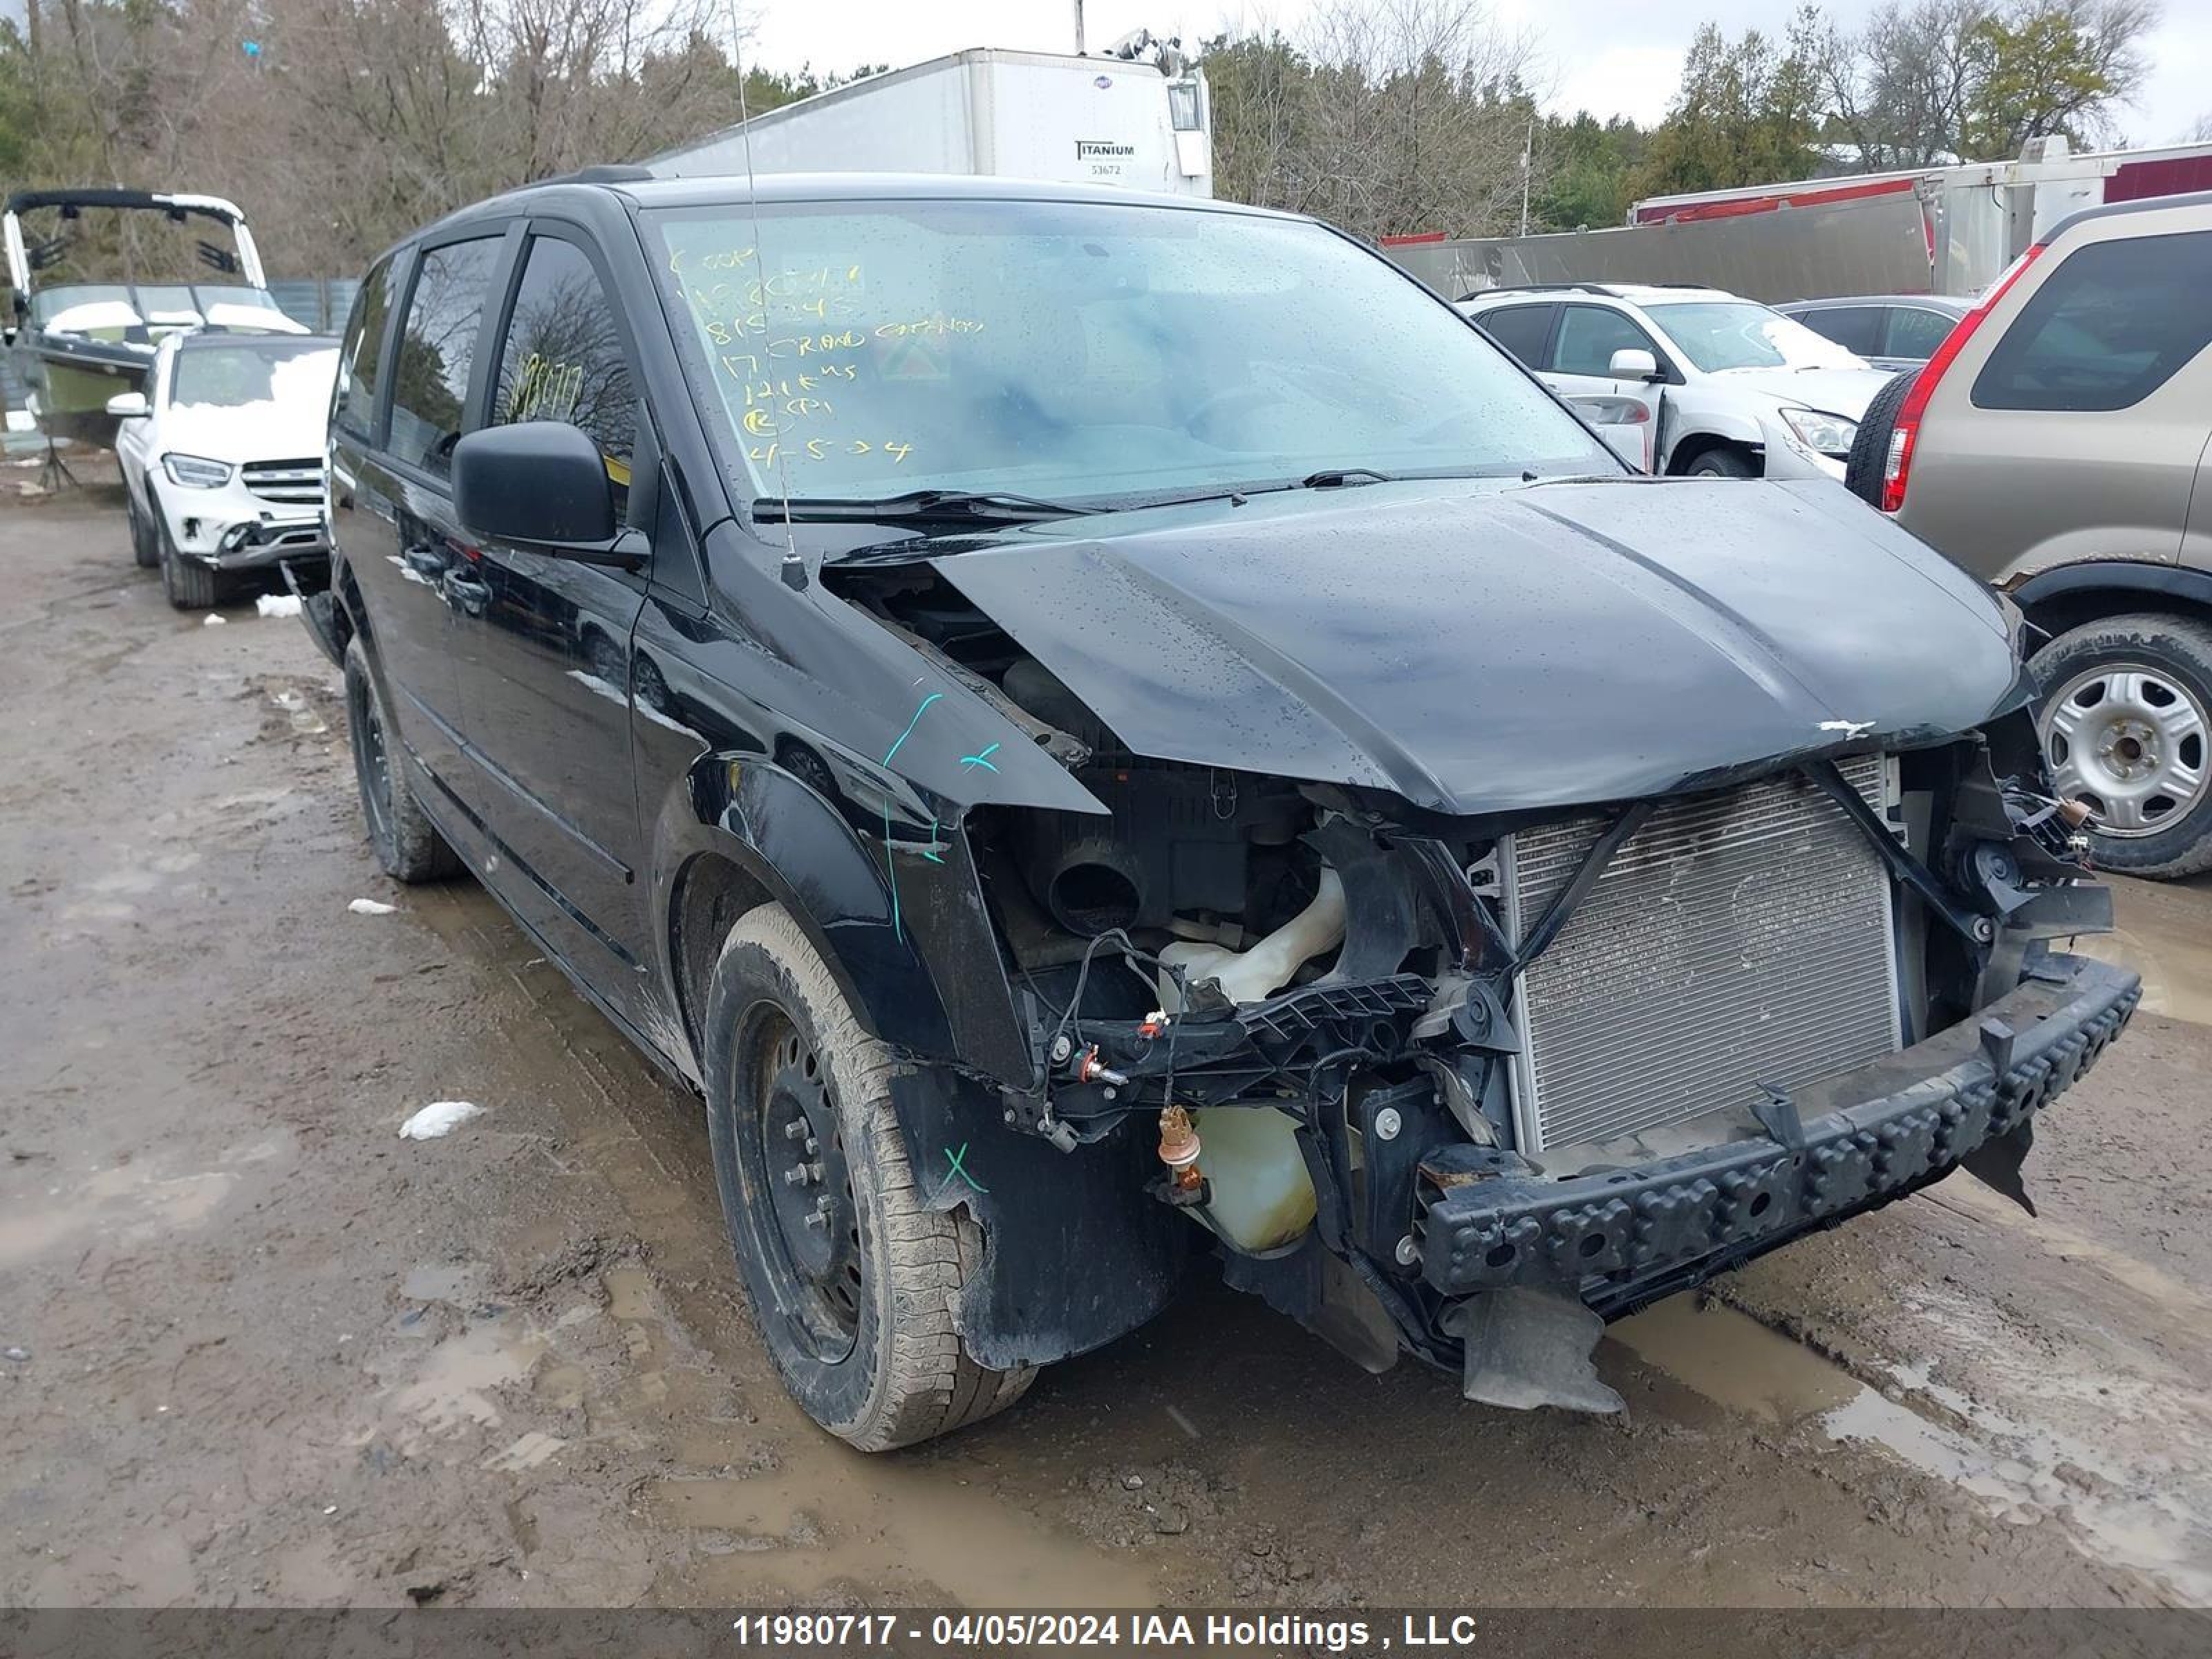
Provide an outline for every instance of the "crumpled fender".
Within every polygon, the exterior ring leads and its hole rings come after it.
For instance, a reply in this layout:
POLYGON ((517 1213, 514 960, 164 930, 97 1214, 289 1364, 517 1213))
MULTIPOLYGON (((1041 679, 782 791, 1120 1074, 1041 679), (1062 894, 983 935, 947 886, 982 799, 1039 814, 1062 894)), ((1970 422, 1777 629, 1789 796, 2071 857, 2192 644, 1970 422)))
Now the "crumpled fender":
POLYGON ((966 1066, 1018 1088, 1033 1085, 1033 1059, 1002 970, 963 832, 958 826, 915 821, 908 802, 884 796, 890 831, 854 791, 868 787, 883 797, 879 777, 831 768, 821 752, 792 746, 785 762, 723 754, 702 757, 686 779, 688 830, 666 836, 655 878, 665 908, 690 860, 708 852, 736 863, 801 923, 870 1032, 916 1058, 966 1066))

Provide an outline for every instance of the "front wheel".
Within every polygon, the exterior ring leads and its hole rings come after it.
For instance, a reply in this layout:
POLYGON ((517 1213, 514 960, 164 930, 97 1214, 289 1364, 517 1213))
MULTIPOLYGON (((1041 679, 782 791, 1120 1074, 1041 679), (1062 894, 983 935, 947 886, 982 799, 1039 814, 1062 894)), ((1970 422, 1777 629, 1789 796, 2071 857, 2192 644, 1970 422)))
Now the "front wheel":
POLYGON ((2094 858, 2105 868, 2150 877, 2172 878, 2212 868, 2212 627, 2179 618, 2144 613, 2089 623, 2064 633, 2038 653, 2033 665, 2045 692, 2037 718, 2055 788, 2091 810, 2094 858))
POLYGON ((1686 470, 1687 476, 1749 479, 1760 476, 1759 465, 1750 456, 1732 448, 1716 447, 1699 453, 1686 470))
POLYGON ((863 1450, 887 1449, 932 1438, 988 1417, 1017 1401, 1035 1376, 1032 1366, 995 1370, 971 1358, 953 1320, 963 1285, 982 1267, 982 1240, 971 1219, 930 1208, 910 1167, 890 1097, 891 1051, 865 1031, 820 955, 788 912, 772 903, 751 911, 733 927, 714 969, 705 1012, 709 1131, 721 1201, 750 1306, 786 1387, 816 1423, 863 1450))
POLYGON ((126 516, 134 562, 140 568, 155 568, 161 562, 159 544, 139 509, 136 499, 130 495, 126 487, 126 516))
POLYGON ((214 608, 221 596, 218 574, 213 568, 185 557, 176 547, 164 520, 157 513, 155 528, 164 592, 172 607, 180 611, 204 611, 214 608))

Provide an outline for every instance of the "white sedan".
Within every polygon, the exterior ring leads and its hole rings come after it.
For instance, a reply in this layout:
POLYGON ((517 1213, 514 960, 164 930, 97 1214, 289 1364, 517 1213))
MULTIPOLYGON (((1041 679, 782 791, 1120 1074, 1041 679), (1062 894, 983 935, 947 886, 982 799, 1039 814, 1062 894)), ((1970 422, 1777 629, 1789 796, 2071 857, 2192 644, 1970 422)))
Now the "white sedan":
POLYGON ((218 602, 226 576, 288 561, 327 559, 323 456, 337 354, 336 342, 325 337, 233 334, 210 331, 173 336, 161 343, 144 392, 121 394, 106 406, 121 421, 115 445, 125 490, 134 555, 141 567, 161 567, 166 593, 178 609, 204 609, 218 602))

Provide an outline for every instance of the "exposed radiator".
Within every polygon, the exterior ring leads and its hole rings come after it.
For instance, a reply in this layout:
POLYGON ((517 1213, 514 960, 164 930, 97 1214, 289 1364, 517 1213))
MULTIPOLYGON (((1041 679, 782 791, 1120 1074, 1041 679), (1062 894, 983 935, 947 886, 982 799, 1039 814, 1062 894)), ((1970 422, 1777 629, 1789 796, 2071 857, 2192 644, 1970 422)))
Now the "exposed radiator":
MULTIPOLYGON (((1795 1087, 1897 1049, 1900 1041, 1890 883, 1879 855, 1835 803, 1795 775, 1662 805, 1621 848, 1518 987, 1516 1006, 1524 1045, 1515 1075, 1516 1126, 1526 1151, 1635 1133, 1757 1097, 1761 1083, 1795 1087)), ((1596 818, 1522 830, 1508 838, 1500 856, 1505 927, 1516 942, 1576 872, 1605 825, 1596 818)), ((1842 762, 1843 775, 1881 812, 1886 807, 1889 765, 1879 756, 1842 762)))

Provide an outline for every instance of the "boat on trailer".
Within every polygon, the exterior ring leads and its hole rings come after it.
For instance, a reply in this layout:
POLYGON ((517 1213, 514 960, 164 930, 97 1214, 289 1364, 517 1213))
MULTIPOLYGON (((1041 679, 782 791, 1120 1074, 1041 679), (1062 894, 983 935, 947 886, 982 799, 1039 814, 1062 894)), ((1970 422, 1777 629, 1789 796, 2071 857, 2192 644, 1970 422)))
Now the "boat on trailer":
POLYGON ((212 196, 99 188, 21 191, 9 198, 2 221, 14 311, 7 337, 34 417, 46 435, 112 448, 118 422, 106 406, 118 395, 143 390, 160 341, 170 333, 210 330, 262 333, 308 331, 282 312, 268 292, 260 258, 242 211, 232 203, 212 196), (155 231, 214 229, 218 235, 196 237, 191 255, 210 275, 192 270, 148 279, 139 273, 138 225, 125 222, 137 215, 160 216, 155 231), (93 233, 105 222, 115 233, 112 240, 93 233))

